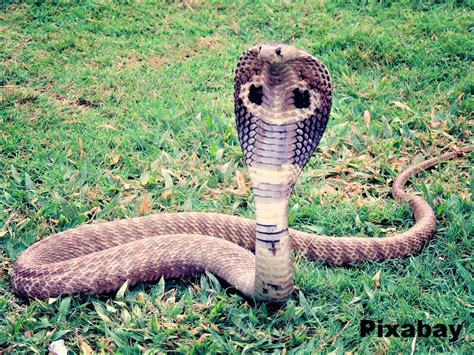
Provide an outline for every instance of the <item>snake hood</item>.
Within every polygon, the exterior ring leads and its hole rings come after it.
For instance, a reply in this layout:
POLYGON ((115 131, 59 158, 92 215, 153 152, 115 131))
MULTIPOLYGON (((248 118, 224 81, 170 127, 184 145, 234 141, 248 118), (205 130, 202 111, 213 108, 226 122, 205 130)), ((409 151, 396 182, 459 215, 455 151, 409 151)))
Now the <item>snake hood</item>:
POLYGON ((331 79, 325 66, 311 55, 290 45, 274 42, 267 42, 253 47, 244 52, 241 56, 236 68, 234 99, 237 129, 246 165, 250 167, 263 165, 272 170, 286 164, 298 166, 297 170, 301 170, 307 162, 319 143, 329 118, 332 101, 331 79))

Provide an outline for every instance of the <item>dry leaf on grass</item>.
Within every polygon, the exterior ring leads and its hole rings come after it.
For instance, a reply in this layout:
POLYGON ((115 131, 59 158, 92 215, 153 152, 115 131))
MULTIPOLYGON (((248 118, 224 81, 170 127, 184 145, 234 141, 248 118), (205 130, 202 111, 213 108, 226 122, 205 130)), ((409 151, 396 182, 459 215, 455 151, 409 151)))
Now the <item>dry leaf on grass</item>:
POLYGON ((431 126, 432 129, 438 129, 440 127, 441 123, 442 122, 438 121, 436 122, 431 122, 430 126, 431 126))
POLYGON ((117 309, 111 305, 110 304, 106 304, 106 308, 108 312, 109 310, 109 312, 114 314, 117 313, 117 309))
POLYGON ((161 174, 164 180, 165 184, 165 189, 169 189, 173 187, 173 180, 171 174, 171 173, 168 169, 162 168, 161 170, 161 174))
POLYGON ((413 112, 410 107, 406 104, 396 101, 393 101, 394 105, 406 111, 413 112))
POLYGON ((363 207, 365 203, 363 199, 362 198, 358 198, 355 203, 355 207, 358 208, 359 208, 363 207))
POLYGON ((174 323, 168 322, 163 322, 165 323, 160 324, 164 327, 168 329, 174 329, 178 327, 178 325, 174 323))
POLYGON ((188 7, 189 11, 194 12, 192 13, 196 12, 194 10, 188 2, 189 1, 183 0, 180 6, 180 8, 183 4, 187 9, 188 7))
POLYGON ((363 117, 365 124, 366 128, 369 128, 370 126, 371 120, 371 116, 369 111, 367 110, 365 110, 363 116, 363 117))
POLYGON ((121 155, 114 152, 112 154, 111 161, 111 165, 116 165, 119 161, 121 156, 119 156, 121 155))
POLYGON ((28 339, 32 337, 32 335, 31 331, 26 331, 23 333, 24 337, 28 339))
POLYGON ((363 191, 363 187, 361 184, 357 183, 350 183, 344 187, 343 191, 348 194, 351 195, 360 195, 363 191))
POLYGON ((380 280, 381 270, 378 270, 377 272, 372 279, 372 283, 373 287, 379 288, 380 286, 380 280))
POLYGON ((168 200, 172 194, 172 189, 167 189, 163 191, 162 194, 161 193, 163 199, 168 200))
POLYGON ((98 127, 101 128, 113 130, 117 130, 118 129, 114 126, 109 124, 103 124, 98 127))
POLYGON ((127 309, 122 309, 122 313, 121 316, 124 322, 127 322, 130 318, 131 317, 130 314, 127 309))
POLYGON ((317 194, 320 196, 326 194, 333 194, 337 192, 337 191, 332 185, 325 183, 323 187, 317 191, 317 194))
POLYGON ((347 304, 350 305, 359 303, 362 299, 363 298, 356 296, 358 297, 355 297, 347 304))
POLYGON ((80 158, 82 159, 84 154, 83 149, 83 142, 81 138, 78 138, 78 144, 80 152, 80 158))
POLYGON ((210 336, 210 334, 206 333, 205 333, 201 335, 197 341, 200 345, 204 340, 204 339, 210 336))
POLYGON ((110 318, 97 307, 96 308, 96 312, 103 321, 107 323, 111 323, 113 321, 110 318))
POLYGON ((199 162, 199 158, 198 156, 194 151, 191 156, 191 161, 193 166, 197 165, 199 162))
POLYGON ((236 171, 236 176, 238 187, 236 194, 245 195, 247 192, 247 186, 246 184, 244 175, 240 171, 236 171))
POLYGON ((457 299, 463 306, 468 307, 470 306, 469 303, 458 297, 457 298, 457 299))
POLYGON ((143 215, 148 213, 150 210, 151 205, 150 201, 148 197, 148 195, 145 195, 140 205, 138 210, 139 214, 143 215))
POLYGON ((90 347, 88 343, 81 339, 79 342, 79 347, 83 355, 89 355, 93 353, 93 349, 90 347))
POLYGON ((234 33, 234 34, 238 35, 239 33, 239 26, 233 19, 230 23, 230 25, 234 33))
POLYGON ((236 175, 237 189, 227 189, 224 191, 238 195, 246 195, 248 187, 247 186, 245 180, 245 178, 241 171, 237 170, 236 173, 236 175))
POLYGON ((162 66, 165 61, 162 58, 154 56, 150 58, 150 63, 151 67, 156 68, 158 68, 162 66))

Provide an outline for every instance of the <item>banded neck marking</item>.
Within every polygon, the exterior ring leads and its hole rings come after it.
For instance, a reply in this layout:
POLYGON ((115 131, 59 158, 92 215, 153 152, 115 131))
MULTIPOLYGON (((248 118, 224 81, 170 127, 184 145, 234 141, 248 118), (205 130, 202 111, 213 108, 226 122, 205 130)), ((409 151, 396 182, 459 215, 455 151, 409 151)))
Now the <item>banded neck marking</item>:
POLYGON ((288 228, 284 228, 284 229, 272 231, 261 231, 257 230, 257 238, 260 236, 270 236, 275 237, 280 235, 284 235, 288 234, 288 228))
POLYGON ((277 253, 282 247, 280 239, 276 240, 263 240, 257 237, 256 238, 256 246, 264 247, 266 249, 270 251, 271 251, 273 256, 276 256, 277 253))

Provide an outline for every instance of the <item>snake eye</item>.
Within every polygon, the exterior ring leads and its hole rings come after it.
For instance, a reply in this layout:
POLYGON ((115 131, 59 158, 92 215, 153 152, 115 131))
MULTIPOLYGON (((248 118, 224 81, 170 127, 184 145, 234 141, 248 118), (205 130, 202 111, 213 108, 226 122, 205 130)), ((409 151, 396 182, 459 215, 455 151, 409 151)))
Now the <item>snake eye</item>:
POLYGON ((279 57, 281 54, 281 47, 277 47, 275 50, 275 52, 279 57))

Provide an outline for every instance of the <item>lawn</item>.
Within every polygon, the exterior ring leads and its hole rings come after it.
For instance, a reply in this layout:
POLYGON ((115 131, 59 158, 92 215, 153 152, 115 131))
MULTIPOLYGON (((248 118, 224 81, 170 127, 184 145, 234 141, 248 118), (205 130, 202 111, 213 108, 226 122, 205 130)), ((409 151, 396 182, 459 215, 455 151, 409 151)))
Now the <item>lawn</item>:
POLYGON ((120 5, 105 1, 84 4, 36 5, 28 1, 16 3, 4 2, 0 6, 0 313, 0 350, 43 353, 53 341, 62 339, 71 352, 130 353, 176 350, 189 353, 212 352, 356 352, 365 353, 449 351, 473 352, 473 210, 472 156, 442 164, 414 178, 409 189, 425 197, 434 208, 438 222, 436 237, 418 254, 405 259, 360 264, 349 268, 333 268, 294 255, 296 289, 290 301, 279 309, 246 302, 240 295, 228 291, 212 276, 138 286, 117 295, 69 297, 44 301, 18 299, 10 290, 11 269, 20 252, 47 235, 82 224, 148 214, 182 211, 218 212, 254 217, 253 200, 234 125, 233 106, 233 71, 242 50, 266 40, 281 40, 312 53, 328 66, 334 85, 333 108, 328 128, 316 154, 304 170, 291 200, 290 224, 295 228, 322 234, 382 237, 410 227, 414 222, 408 206, 394 203, 389 188, 397 173, 410 164, 472 143, 473 119, 472 6, 446 4, 429 6, 420 1, 401 4, 337 6, 322 2, 212 2, 124 2, 120 5), (464 324, 459 340, 452 342, 445 338, 360 337, 358 325, 362 319, 382 320, 386 323, 464 324))

